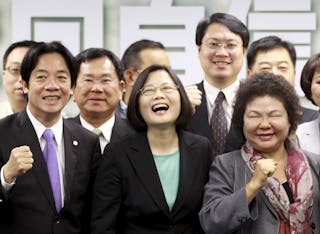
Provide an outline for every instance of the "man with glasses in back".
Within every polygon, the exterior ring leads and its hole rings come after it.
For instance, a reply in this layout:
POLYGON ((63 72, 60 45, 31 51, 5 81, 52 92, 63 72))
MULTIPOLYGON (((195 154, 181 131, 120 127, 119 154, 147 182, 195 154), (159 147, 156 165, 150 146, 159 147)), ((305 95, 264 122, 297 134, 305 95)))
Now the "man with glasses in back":
POLYGON ((27 101, 23 95, 21 79, 20 71, 20 67, 23 59, 30 47, 37 43, 33 41, 26 40, 22 41, 16 42, 10 45, 5 52, 3 58, 3 73, 2 71, 3 84, 8 100, 0 102, 0 118, 4 117, 13 113, 22 111, 27 105, 27 101))
POLYGON ((238 75, 241 69, 249 41, 249 33, 247 27, 238 19, 231 15, 223 13, 215 13, 207 19, 201 20, 198 24, 196 31, 196 44, 198 47, 198 53, 201 65, 204 72, 204 80, 195 86, 191 86, 186 89, 190 101, 195 109, 195 112, 188 128, 191 132, 207 137, 211 140, 213 148, 213 154, 217 155, 224 152, 226 138, 230 128, 233 109, 233 103, 240 83, 238 79, 238 75), (199 93, 196 93, 197 89, 199 93))

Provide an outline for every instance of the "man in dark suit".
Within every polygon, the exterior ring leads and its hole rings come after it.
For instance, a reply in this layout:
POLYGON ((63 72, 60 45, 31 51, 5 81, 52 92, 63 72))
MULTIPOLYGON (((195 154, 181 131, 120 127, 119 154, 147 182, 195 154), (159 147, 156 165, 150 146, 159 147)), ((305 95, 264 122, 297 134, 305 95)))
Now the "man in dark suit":
POLYGON ((211 140, 213 147, 214 155, 220 154, 224 151, 223 147, 217 147, 220 140, 223 146, 231 124, 231 118, 233 110, 233 104, 239 85, 238 75, 241 69, 246 51, 249 41, 249 32, 245 25, 238 19, 234 16, 222 13, 215 13, 208 18, 199 22, 196 31, 196 43, 198 47, 198 52, 201 65, 205 76, 203 81, 195 86, 188 87, 187 90, 189 98, 194 107, 195 112, 191 121, 187 129, 194 133, 205 136, 211 140), (222 105, 224 122, 226 127, 223 138, 220 136, 216 138, 213 137, 213 130, 220 128, 220 126, 215 127, 214 124, 217 122, 211 120, 217 117, 213 114, 217 106, 216 101, 219 94, 223 97, 222 105))
POLYGON ((90 48, 83 51, 76 56, 77 64, 77 80, 73 96, 80 110, 80 114, 73 119, 88 130, 96 132, 99 136, 102 153, 107 143, 114 141, 130 133, 132 130, 128 125, 126 121, 115 114, 117 108, 122 97, 124 87, 123 74, 123 67, 118 57, 113 52, 100 48, 90 48))
POLYGON ((77 234, 88 233, 92 185, 101 156, 98 138, 93 134, 70 121, 62 118, 61 111, 68 101, 76 80, 74 69, 74 56, 60 43, 56 42, 46 43, 42 42, 31 48, 27 53, 21 65, 21 70, 23 90, 28 99, 26 110, 9 116, 0 121, 0 157, 1 181, 0 198, 4 201, 6 208, 6 219, 0 222, 5 222, 8 230, 2 229, 0 233, 31 234, 77 234), (46 138, 47 133, 51 136, 51 140, 46 138))

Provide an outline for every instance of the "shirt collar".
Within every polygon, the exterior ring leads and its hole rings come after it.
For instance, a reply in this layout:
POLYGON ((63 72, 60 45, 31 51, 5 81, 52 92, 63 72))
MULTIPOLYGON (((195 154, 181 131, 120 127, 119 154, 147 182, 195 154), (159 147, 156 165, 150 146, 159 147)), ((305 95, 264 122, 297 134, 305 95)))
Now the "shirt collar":
MULTIPOLYGON (((28 106, 27 105, 26 112, 27 110, 27 114, 35 130, 39 141, 41 141, 41 138, 44 132, 47 128, 39 121, 33 116, 28 106)), ((62 141, 63 127, 63 119, 61 115, 60 116, 60 117, 56 123, 51 127, 50 128, 51 130, 54 134, 57 145, 60 145, 62 141)))
POLYGON ((240 82, 238 79, 230 85, 227 87, 221 90, 218 89, 214 86, 210 84, 205 79, 203 80, 204 84, 204 88, 206 96, 208 100, 211 105, 214 105, 214 102, 219 92, 222 91, 224 94, 228 105, 232 106, 238 89, 240 84, 240 82))
MULTIPOLYGON (((100 126, 98 127, 99 129, 102 133, 104 138, 109 142, 110 142, 112 131, 115 121, 115 115, 112 116, 112 117, 100 126)), ((80 115, 80 121, 82 126, 91 131, 96 128, 89 123, 80 115)))

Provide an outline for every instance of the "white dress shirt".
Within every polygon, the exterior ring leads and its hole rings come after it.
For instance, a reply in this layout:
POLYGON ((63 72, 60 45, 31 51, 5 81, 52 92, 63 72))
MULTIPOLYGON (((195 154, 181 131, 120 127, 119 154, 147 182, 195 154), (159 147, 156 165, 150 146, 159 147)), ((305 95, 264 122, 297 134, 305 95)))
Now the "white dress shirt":
POLYGON ((236 94, 238 90, 240 84, 239 80, 237 80, 223 90, 220 90, 210 84, 204 79, 204 88, 206 96, 207 101, 208 119, 209 125, 210 123, 211 116, 215 106, 215 100, 218 95, 219 92, 221 91, 223 92, 225 96, 225 100, 223 102, 223 108, 226 116, 228 127, 229 130, 230 128, 233 111, 233 108, 235 100, 236 94))
MULTIPOLYGON (((100 145, 101 149, 101 153, 103 153, 105 146, 110 142, 112 131, 115 121, 115 115, 112 116, 112 117, 100 126, 98 128, 101 132, 102 133, 99 137, 100 145)), ((87 129, 91 131, 94 131, 92 130, 96 128, 89 123, 83 118, 82 118, 80 114, 80 121, 82 126, 87 129)))

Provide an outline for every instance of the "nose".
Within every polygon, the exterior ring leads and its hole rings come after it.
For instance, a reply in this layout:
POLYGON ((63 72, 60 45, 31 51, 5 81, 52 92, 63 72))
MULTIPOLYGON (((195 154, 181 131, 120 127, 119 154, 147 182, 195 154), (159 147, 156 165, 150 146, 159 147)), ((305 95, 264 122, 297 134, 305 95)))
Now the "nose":
POLYGON ((163 98, 164 96, 163 92, 162 92, 160 87, 156 87, 155 90, 154 97, 157 98, 163 98))
POLYGON ((262 117, 261 120, 260 124, 260 128, 269 128, 270 126, 269 118, 267 117, 262 117))
POLYGON ((228 52, 224 44, 219 44, 218 48, 216 50, 216 55, 224 55, 224 56, 228 54, 228 52))
POLYGON ((46 84, 45 88, 49 90, 55 90, 59 88, 58 84, 57 83, 55 78, 48 78, 46 84))
POLYGON ((102 90, 101 84, 99 82, 95 82, 92 84, 91 91, 96 92, 101 92, 102 90))
POLYGON ((279 69, 275 67, 272 68, 272 73, 276 75, 281 75, 281 73, 279 69))

